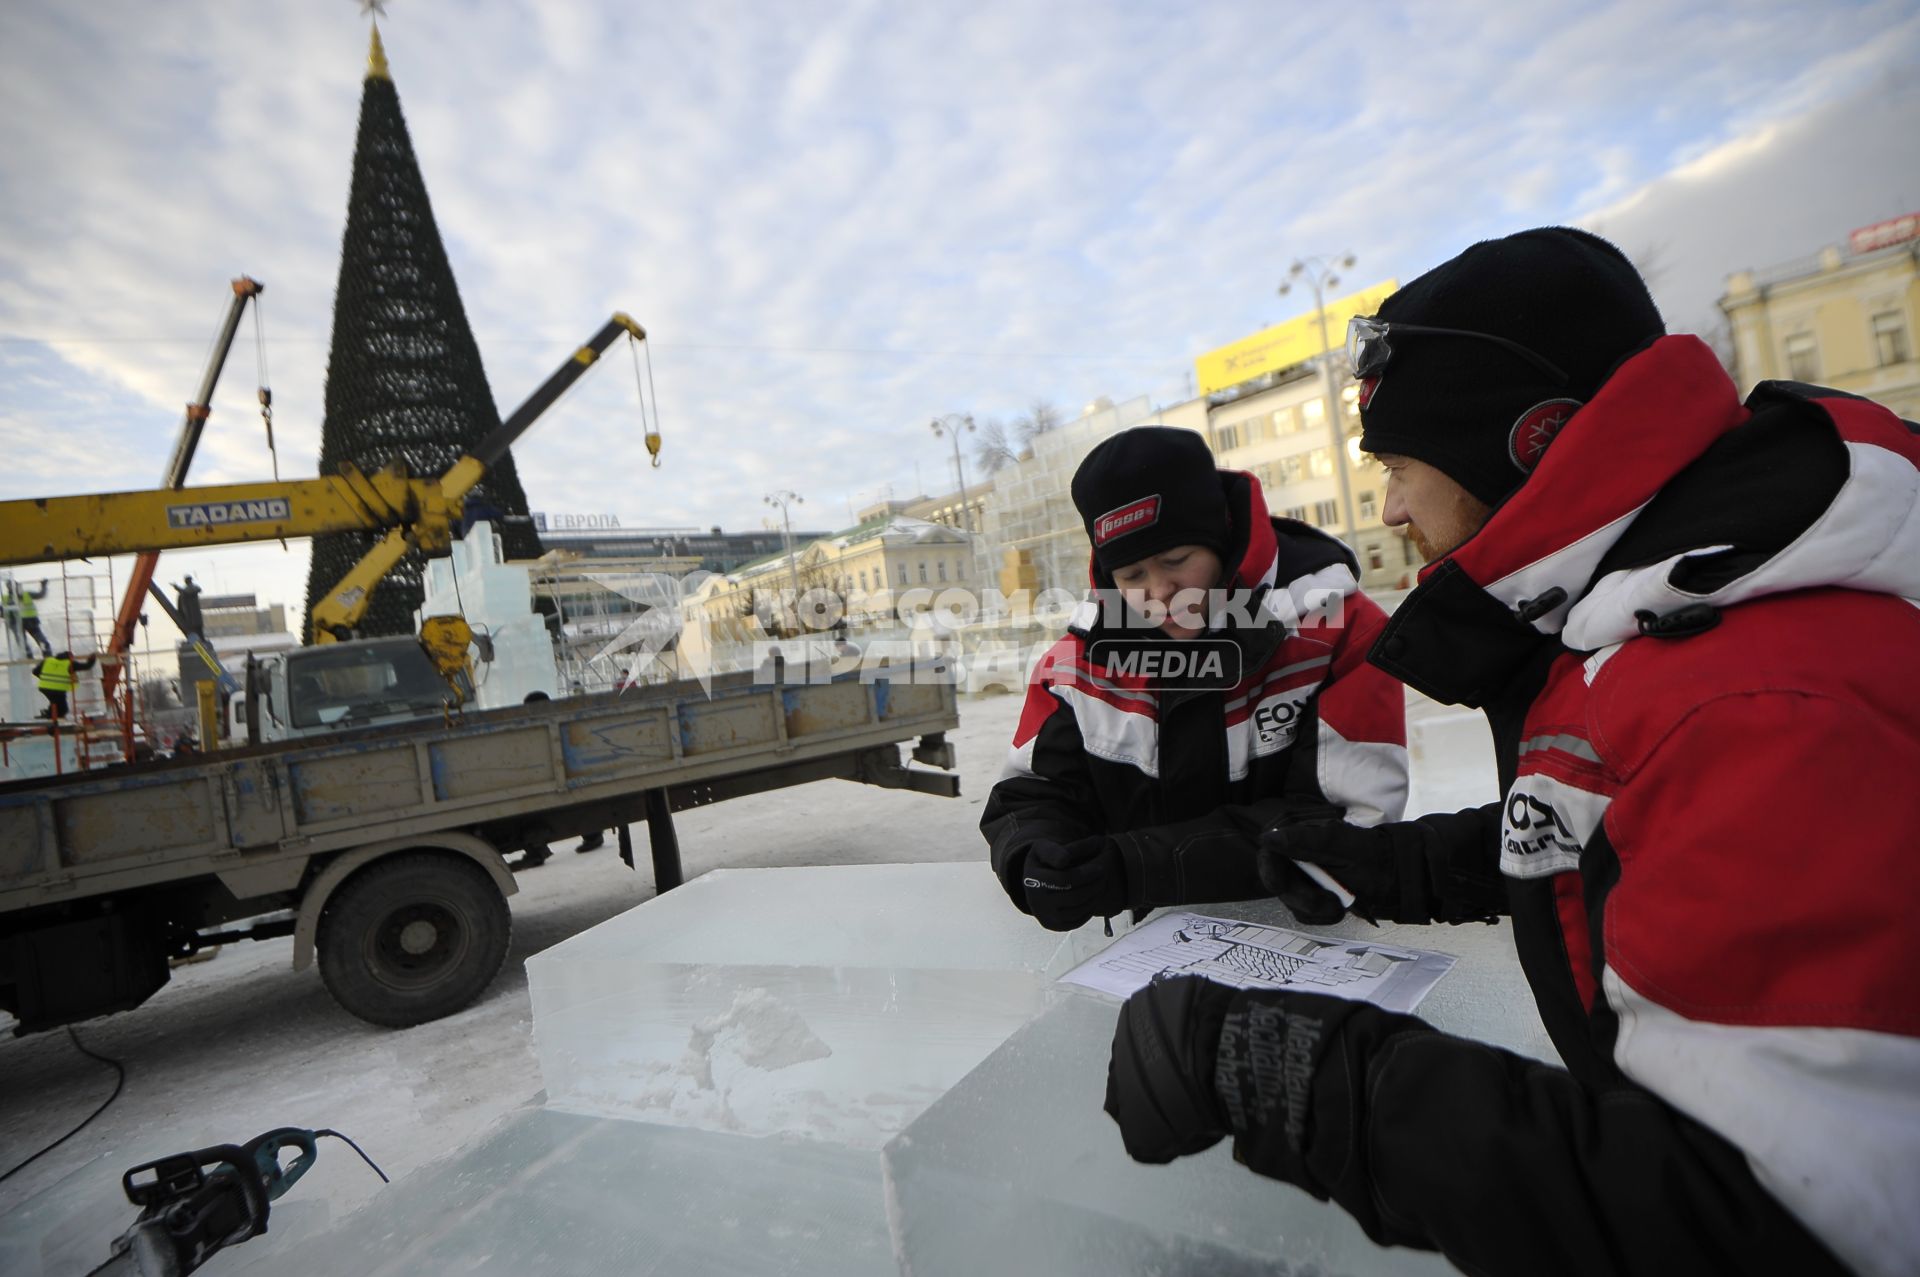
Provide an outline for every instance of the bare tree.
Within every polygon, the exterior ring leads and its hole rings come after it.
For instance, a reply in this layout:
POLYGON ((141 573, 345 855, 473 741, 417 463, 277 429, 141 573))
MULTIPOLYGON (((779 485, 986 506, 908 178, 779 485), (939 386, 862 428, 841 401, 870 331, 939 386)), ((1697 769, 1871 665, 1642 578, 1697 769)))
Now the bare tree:
POLYGON ((1018 449, 1005 424, 997 418, 989 418, 979 425, 974 450, 974 460, 981 470, 989 474, 996 473, 1007 465, 1017 461, 1018 449))
POLYGON ((1045 399, 1035 399, 1024 414, 1013 422, 1014 437, 1022 451, 1031 446, 1036 438, 1058 427, 1063 419, 1058 409, 1045 399))
POLYGON ((1641 277, 1650 293, 1655 291, 1659 283, 1668 273, 1669 245, 1662 241, 1651 241, 1642 244, 1638 250, 1627 254, 1629 260, 1641 277))
POLYGON ((1736 381, 1740 380, 1736 347, 1730 320, 1723 314, 1718 320, 1698 335, 1707 344, 1730 377, 1736 381))

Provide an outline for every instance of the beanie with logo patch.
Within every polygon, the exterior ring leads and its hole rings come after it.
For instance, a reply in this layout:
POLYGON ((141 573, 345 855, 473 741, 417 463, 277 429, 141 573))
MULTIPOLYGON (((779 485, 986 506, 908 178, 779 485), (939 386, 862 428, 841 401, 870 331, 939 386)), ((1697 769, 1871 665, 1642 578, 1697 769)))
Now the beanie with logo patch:
POLYGON ((1177 545, 1203 545, 1224 559, 1232 537, 1225 491, 1213 455, 1201 435, 1191 430, 1160 426, 1141 426, 1116 434, 1095 447, 1078 467, 1071 484, 1071 497, 1084 522, 1098 568, 1105 574, 1177 545))
POLYGON ((1664 332, 1664 324, 1642 278, 1625 256, 1606 239, 1575 228, 1549 227, 1481 242, 1407 284, 1387 299, 1373 319, 1384 327, 1385 362, 1362 374, 1360 397, 1364 451, 1402 455, 1433 465, 1491 507, 1522 485, 1559 429, 1596 393, 1620 363, 1664 332))

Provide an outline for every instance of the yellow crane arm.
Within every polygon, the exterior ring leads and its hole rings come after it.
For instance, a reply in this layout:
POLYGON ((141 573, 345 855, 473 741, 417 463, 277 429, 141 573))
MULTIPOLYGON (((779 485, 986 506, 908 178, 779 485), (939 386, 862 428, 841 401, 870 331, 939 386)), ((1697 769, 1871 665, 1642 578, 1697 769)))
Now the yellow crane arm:
POLYGON ((351 638, 353 629, 367 609, 373 590, 416 544, 408 529, 396 527, 389 530, 311 609, 309 624, 316 643, 324 643, 351 638))
POLYGON ((368 476, 348 465, 338 474, 314 479, 0 501, 0 565, 254 542, 346 531, 376 532, 404 526, 429 551, 446 548, 460 515, 460 501, 446 497, 440 481, 415 479, 394 468, 368 476))
MULTIPOLYGON (((368 608, 373 590, 415 544, 430 553, 446 548, 451 536, 449 524, 458 522, 465 498, 522 435, 624 332, 637 341, 645 341, 645 329, 623 312, 616 312, 499 426, 462 457, 439 479, 436 491, 438 505, 451 511, 451 519, 430 527, 415 523, 400 525, 379 542, 310 609, 309 625, 316 644, 349 638, 368 608)), ((649 449, 657 454, 657 436, 649 436, 649 449)))
MULTIPOLYGON (((314 608, 310 623, 318 643, 347 637, 365 613, 372 591, 412 547, 436 554, 450 546, 467 496, 519 437, 623 332, 644 341, 645 331, 624 313, 616 313, 504 422, 438 478, 418 479, 395 467, 368 476, 346 463, 338 474, 316 479, 0 501, 0 566, 303 537, 340 532, 386 533, 314 608)), ((648 448, 657 455, 658 435, 649 433, 648 448)))

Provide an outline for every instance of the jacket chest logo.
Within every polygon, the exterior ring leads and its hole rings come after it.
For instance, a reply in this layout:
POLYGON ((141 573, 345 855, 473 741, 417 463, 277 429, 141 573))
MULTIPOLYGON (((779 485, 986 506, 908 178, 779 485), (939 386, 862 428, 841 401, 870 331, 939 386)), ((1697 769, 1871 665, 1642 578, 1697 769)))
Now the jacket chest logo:
POLYGON ((1306 716, 1308 703, 1315 688, 1310 687, 1265 701, 1254 708, 1248 719, 1254 734, 1253 754, 1264 755, 1279 752, 1291 746, 1297 737, 1301 720, 1306 716))

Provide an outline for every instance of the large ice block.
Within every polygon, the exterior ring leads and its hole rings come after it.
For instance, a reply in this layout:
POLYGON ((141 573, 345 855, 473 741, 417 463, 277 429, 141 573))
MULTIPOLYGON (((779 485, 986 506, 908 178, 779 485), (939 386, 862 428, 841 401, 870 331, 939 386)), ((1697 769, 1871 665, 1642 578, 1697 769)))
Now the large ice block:
POLYGON ((1048 932, 1010 906, 986 864, 968 863, 717 870, 553 947, 528 961, 535 1043, 550 1106, 563 1111, 757 1135, 789 1134, 875 1150, 1056 996, 1051 981, 1103 943, 1098 922, 1066 937, 1048 932))
MULTIPOLYGON (((424 1167, 382 1191, 370 1204, 327 1227, 288 1235, 280 1226, 283 1207, 299 1199, 299 1185, 274 1207, 269 1232, 217 1257, 222 1272, 291 1277, 356 1273, 365 1277, 412 1277, 416 1274, 619 1274, 623 1277, 888 1277, 896 1271, 889 1246, 878 1155, 809 1141, 753 1138, 534 1110, 516 1113, 459 1156, 424 1167)), ((323 1157, 352 1154, 325 1143, 323 1157)))
MULTIPOLYGON (((1117 1001, 1077 990, 1029 1023, 884 1149, 890 1223, 902 1273, 914 1277, 1001 1272, 1076 1274, 1312 1274, 1316 1276, 1452 1273, 1453 1268, 1433 1254, 1375 1247, 1345 1213, 1294 1188, 1253 1174, 1232 1160, 1228 1143, 1166 1166, 1143 1166, 1126 1157, 1117 1126, 1101 1111, 1117 1001)), ((1420 1006, 1418 1014, 1438 1026, 1557 1063, 1536 1015, 1505 926, 1380 927, 1350 920, 1320 931, 1451 953, 1460 959, 1420 1006)), ((1279 906, 1217 905, 1195 911, 1298 927, 1279 906)))
POLYGON ((1441 811, 1454 811, 1495 801, 1499 796, 1497 769, 1490 730, 1481 711, 1442 706, 1423 698, 1413 699, 1408 707, 1408 731, 1411 783, 1406 815, 1410 817, 1441 811))

